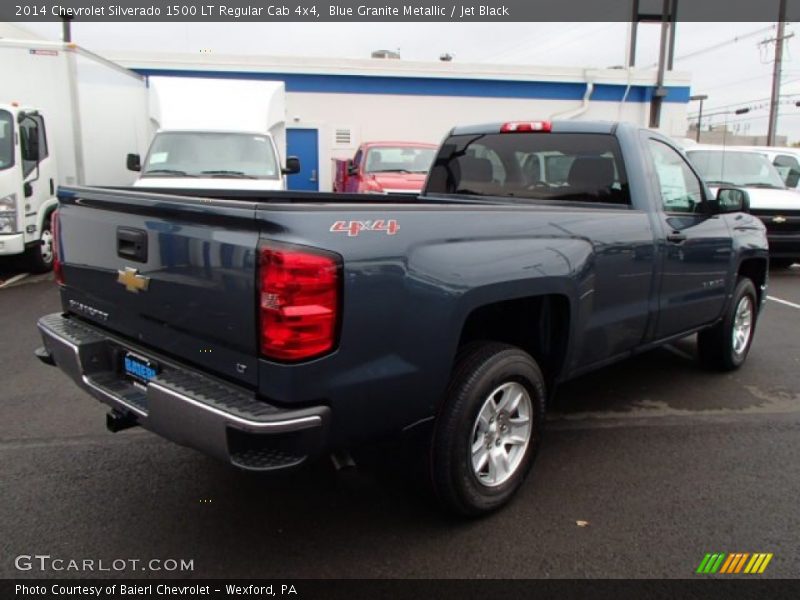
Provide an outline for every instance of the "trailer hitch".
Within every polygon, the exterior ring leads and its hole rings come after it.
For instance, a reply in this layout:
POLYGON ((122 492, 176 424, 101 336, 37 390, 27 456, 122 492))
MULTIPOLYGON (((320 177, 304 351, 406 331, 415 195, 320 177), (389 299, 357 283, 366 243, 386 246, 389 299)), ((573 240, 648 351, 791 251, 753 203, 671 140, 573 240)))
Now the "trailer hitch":
POLYGON ((129 412, 120 411, 116 409, 113 409, 106 414, 106 424, 107 428, 110 432, 114 433, 137 426, 138 426, 138 422, 136 416, 129 412))

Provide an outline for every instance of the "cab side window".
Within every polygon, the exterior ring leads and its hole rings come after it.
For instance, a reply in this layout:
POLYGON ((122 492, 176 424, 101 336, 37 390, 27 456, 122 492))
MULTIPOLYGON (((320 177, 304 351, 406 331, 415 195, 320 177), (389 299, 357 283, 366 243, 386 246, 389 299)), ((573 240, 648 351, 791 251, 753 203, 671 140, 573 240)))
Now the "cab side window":
POLYGON ((788 155, 777 155, 772 163, 776 168, 784 181, 789 187, 796 187, 799 179, 800 179, 800 165, 795 157, 788 155))
POLYGON ((668 145, 652 138, 648 140, 648 145, 658 180, 662 204, 664 212, 695 213, 698 206, 703 200, 702 184, 681 155, 668 145))

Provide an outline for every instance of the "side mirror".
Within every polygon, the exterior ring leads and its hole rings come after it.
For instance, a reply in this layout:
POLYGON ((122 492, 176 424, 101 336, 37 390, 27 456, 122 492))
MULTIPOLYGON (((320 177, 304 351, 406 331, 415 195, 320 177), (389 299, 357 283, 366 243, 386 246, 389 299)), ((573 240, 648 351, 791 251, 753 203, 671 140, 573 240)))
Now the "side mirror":
POLYGON ((139 154, 129 153, 126 158, 126 165, 128 170, 133 171, 141 171, 141 159, 139 154))
POLYGON ((294 156, 289 156, 286 160, 286 167, 282 171, 283 174, 288 175, 299 173, 301 169, 300 161, 298 157, 294 156))
POLYGON ((347 172, 348 176, 354 176, 358 175, 358 170, 359 172, 358 166, 352 161, 348 161, 347 172))
POLYGON ((717 212, 722 213, 748 212, 750 207, 749 195, 747 191, 739 188, 729 188, 723 187, 718 189, 716 198, 717 212))
POLYGON ((23 188, 24 196, 25 198, 29 198, 33 196, 33 187, 31 182, 27 180, 24 184, 23 188))

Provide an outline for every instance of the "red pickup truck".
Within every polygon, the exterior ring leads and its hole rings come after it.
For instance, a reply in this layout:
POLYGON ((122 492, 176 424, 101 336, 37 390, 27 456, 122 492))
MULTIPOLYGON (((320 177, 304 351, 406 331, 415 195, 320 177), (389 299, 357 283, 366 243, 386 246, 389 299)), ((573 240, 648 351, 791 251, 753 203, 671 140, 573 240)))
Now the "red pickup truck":
POLYGON ((335 159, 333 191, 353 193, 420 193, 429 169, 433 161, 438 146, 432 144, 412 142, 366 142, 361 145, 352 159, 335 159))

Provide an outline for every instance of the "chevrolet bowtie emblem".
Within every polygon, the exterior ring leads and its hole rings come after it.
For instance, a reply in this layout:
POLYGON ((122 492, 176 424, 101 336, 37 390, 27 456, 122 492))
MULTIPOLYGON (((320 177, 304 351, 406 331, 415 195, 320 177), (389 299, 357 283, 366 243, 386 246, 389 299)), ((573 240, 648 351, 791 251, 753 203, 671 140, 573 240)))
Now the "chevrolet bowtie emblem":
POLYGON ((126 267, 124 269, 118 270, 118 275, 117 282, 125 286, 126 290, 133 293, 138 293, 141 291, 147 291, 149 286, 150 278, 139 274, 137 269, 126 267))
POLYGON ((779 215, 774 217, 773 217, 772 221, 779 224, 787 222, 786 221, 786 217, 779 215))

